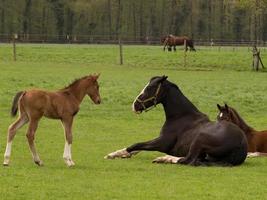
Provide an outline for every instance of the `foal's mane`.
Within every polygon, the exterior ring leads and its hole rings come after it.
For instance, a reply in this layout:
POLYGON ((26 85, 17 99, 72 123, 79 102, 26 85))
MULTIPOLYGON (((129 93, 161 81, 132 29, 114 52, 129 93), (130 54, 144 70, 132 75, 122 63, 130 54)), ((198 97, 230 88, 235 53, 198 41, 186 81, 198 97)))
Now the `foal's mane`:
POLYGON ((88 78, 88 77, 92 77, 92 75, 86 75, 88 76, 84 76, 80 78, 74 79, 70 84, 63 88, 64 89, 62 90, 67 89, 75 85, 82 80, 88 78))
POLYGON ((254 129, 250 127, 239 114, 235 109, 229 106, 228 105, 228 110, 229 108, 230 113, 237 121, 239 123, 238 126, 240 126, 241 129, 247 132, 248 131, 250 131, 254 129))

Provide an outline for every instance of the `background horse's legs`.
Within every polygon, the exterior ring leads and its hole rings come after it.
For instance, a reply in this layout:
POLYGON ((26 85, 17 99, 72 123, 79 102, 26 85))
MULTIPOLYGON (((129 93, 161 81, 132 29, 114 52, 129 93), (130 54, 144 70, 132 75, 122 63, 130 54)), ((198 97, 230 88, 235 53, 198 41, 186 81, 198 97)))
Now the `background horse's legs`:
POLYGON ((72 137, 72 131, 73 117, 68 117, 70 118, 62 119, 62 123, 64 128, 65 134, 65 145, 64 149, 63 158, 68 167, 74 166, 75 164, 72 159, 71 151, 72 137))
POLYGON ((4 160, 3 165, 8 166, 9 164, 11 153, 12 140, 13 140, 17 130, 22 127, 22 126, 28 122, 28 118, 26 114, 27 113, 22 113, 24 114, 20 114, 19 118, 12 124, 9 126, 7 140, 6 151, 5 149, 4 160))
POLYGON ((176 46, 173 46, 173 49, 176 53, 176 46))
POLYGON ((34 141, 35 137, 36 130, 38 126, 38 123, 40 118, 40 116, 38 120, 38 118, 36 119, 30 119, 29 128, 28 126, 27 136, 26 134, 28 141, 28 142, 32 155, 34 161, 37 165, 41 166, 43 164, 39 157, 38 153, 37 153, 34 141))

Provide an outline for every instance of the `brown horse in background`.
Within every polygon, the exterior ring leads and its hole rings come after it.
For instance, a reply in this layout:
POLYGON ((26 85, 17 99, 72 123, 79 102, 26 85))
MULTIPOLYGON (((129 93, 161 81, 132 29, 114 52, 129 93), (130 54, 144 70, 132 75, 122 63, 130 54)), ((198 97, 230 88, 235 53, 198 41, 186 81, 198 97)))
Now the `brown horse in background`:
POLYGON ((261 131, 257 131, 251 127, 247 125, 245 121, 243 120, 235 109, 225 104, 225 106, 220 106, 218 103, 217 105, 219 112, 219 113, 217 117, 218 121, 224 120, 229 121, 235 124, 241 129, 243 130, 247 138, 248 142, 248 153, 249 151, 248 157, 259 156, 267 156, 267 130, 261 131))
POLYGON ((71 155, 72 133, 73 118, 79 112, 79 106, 86 94, 90 97, 95 104, 100 104, 101 100, 99 92, 99 86, 97 80, 100 75, 89 75, 76 80, 66 87, 54 92, 34 89, 25 91, 18 92, 14 98, 11 111, 11 115, 14 117, 19 109, 19 118, 14 123, 9 126, 7 140, 6 150, 4 156, 4 165, 8 166, 10 161, 12 141, 15 135, 17 130, 25 124, 29 122, 29 126, 27 132, 27 138, 34 162, 38 165, 42 165, 42 161, 40 159, 35 147, 34 140, 36 129, 37 129, 39 120, 44 116, 48 118, 61 120, 63 126, 65 131, 65 145, 63 157, 67 166, 73 166, 74 164, 71 155))
POLYGON ((168 51, 171 51, 173 46, 173 50, 176 51, 176 44, 177 46, 181 45, 184 45, 185 42, 186 47, 185 47, 187 52, 188 48, 189 47, 190 47, 190 51, 196 51, 194 47, 194 45, 193 40, 186 36, 180 36, 182 37, 175 36, 170 34, 170 35, 165 36, 161 38, 161 42, 162 42, 164 46, 163 50, 165 51, 166 46, 168 46, 168 51))

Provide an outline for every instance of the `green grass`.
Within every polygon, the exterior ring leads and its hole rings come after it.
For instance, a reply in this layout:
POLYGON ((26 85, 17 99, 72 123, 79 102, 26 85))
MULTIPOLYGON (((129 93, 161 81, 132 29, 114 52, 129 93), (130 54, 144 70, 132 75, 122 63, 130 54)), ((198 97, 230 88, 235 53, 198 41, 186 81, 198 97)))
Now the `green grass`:
MULTIPOLYGON (((195 53, 187 53, 187 67, 183 68, 183 52, 179 51, 175 53, 163 53, 160 46, 124 46, 124 66, 118 65, 118 46, 107 45, 18 45, 18 62, 12 62, 12 50, 11 45, 0 45, 0 155, 4 155, 7 128, 14 120, 8 115, 12 99, 17 91, 29 88, 42 88, 51 90, 61 88, 76 78, 95 72, 101 72, 100 89, 103 102, 100 106, 93 105, 89 98, 85 98, 79 113, 75 119, 73 130, 74 134, 73 155, 76 166, 70 169, 65 166, 62 157, 64 145, 63 131, 59 121, 42 118, 36 136, 36 144, 41 158, 44 162, 44 167, 34 166, 25 136, 26 126, 18 132, 13 143, 13 148, 10 167, 0 167, 0 189, 1 199, 152 199, 262 199, 266 198, 266 174, 267 158, 248 158, 243 165, 231 168, 215 167, 195 167, 175 165, 164 165, 150 163, 154 158, 163 154, 156 152, 144 152, 130 159, 124 160, 103 160, 106 154, 137 142, 151 139, 158 136, 161 127, 164 120, 164 112, 161 106, 141 115, 135 115, 131 110, 131 104, 133 100, 147 82, 151 76, 167 74, 170 80, 176 83, 190 100, 202 111, 207 113, 213 121, 217 113, 216 103, 226 102, 236 108, 249 124, 259 130, 267 128, 266 119, 267 103, 267 73, 251 71, 251 53, 245 48, 241 48, 234 51, 224 48, 220 50, 202 48, 195 53)), ((267 53, 262 51, 263 62, 267 53)))

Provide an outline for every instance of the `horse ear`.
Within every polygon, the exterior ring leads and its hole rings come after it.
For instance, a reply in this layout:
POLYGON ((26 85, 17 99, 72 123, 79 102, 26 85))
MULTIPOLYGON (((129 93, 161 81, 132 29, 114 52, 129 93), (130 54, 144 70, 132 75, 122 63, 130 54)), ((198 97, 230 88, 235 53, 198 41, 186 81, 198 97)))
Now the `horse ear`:
POLYGON ((97 73, 99 74, 93 75, 92 76, 93 81, 95 81, 99 78, 100 74, 101 73, 97 73))
POLYGON ((160 81, 161 82, 165 81, 168 77, 168 76, 163 75, 160 81))
POLYGON ((225 102, 225 107, 228 112, 229 110, 229 108, 227 104, 225 102))
POLYGON ((220 112, 222 109, 222 107, 218 104, 217 103, 217 107, 220 112))
POLYGON ((98 79, 101 73, 99 73, 95 76, 97 81, 97 79, 98 79))

